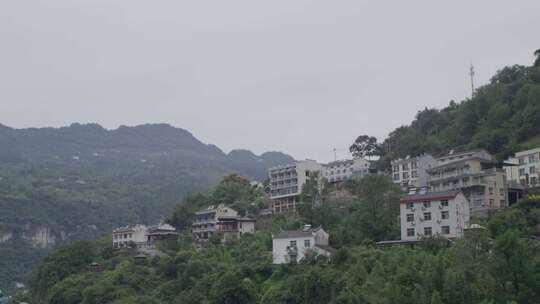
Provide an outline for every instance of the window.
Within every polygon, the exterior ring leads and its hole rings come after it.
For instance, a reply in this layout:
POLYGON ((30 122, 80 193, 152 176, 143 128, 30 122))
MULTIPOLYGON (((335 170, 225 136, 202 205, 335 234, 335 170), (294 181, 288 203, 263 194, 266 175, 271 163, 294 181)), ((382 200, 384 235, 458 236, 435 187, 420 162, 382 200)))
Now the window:
POLYGON ((530 155, 529 158, 529 163, 535 163, 537 160, 535 156, 536 155, 530 155))
POLYGON ((411 162, 411 169, 417 169, 417 162, 411 162))
POLYGON ((531 174, 535 174, 536 172, 536 168, 533 166, 532 165, 529 169, 529 173, 531 174))
POLYGON ((428 212, 424 213, 424 220, 427 221, 431 221, 431 212, 428 212))
POLYGON ((441 211, 441 219, 449 219, 449 211, 441 211))
POLYGON ((408 228, 407 231, 407 235, 408 237, 412 237, 415 236, 415 229, 413 228, 408 228))
POLYGON ((394 165, 393 168, 393 172, 399 172, 399 165, 394 165))
POLYGON ((441 232, 443 235, 447 235, 450 234, 450 227, 448 226, 441 226, 441 232))
POLYGON ((521 165, 525 164, 525 158, 524 157, 520 157, 519 160, 519 164, 521 165))
POLYGON ((304 240, 304 247, 309 248, 310 246, 310 240, 304 240))
POLYGON ((495 200, 494 199, 490 199, 489 201, 489 205, 490 207, 494 207, 494 204, 495 200))
POLYGON ((489 187, 489 194, 492 195, 494 191, 493 187, 489 187))
POLYGON ((406 217, 407 222, 413 222, 414 220, 414 214, 407 214, 406 217))
POLYGON ((504 188, 500 188, 499 190, 499 194, 502 196, 506 195, 505 194, 504 188))
POLYGON ((430 227, 425 227, 424 230, 424 235, 427 236, 431 236, 432 234, 432 228, 430 227))
POLYGON ((403 174, 403 179, 408 179, 409 177, 409 173, 407 172, 403 172, 402 176, 403 174))
POLYGON ((408 164, 406 163, 402 165, 402 170, 404 171, 408 171, 408 164))
POLYGON ((400 180, 399 179, 399 173, 395 173, 397 174, 394 174, 394 178, 392 178, 396 181, 400 180))
POLYGON ((520 168, 519 170, 519 174, 520 176, 524 176, 525 174, 525 168, 520 168))
POLYGON ((448 207, 448 200, 445 200, 441 201, 441 206, 446 207, 448 207))
POLYGON ((412 171, 411 175, 413 179, 414 178, 417 178, 418 176, 418 175, 417 171, 412 171))
POLYGON ((538 182, 537 179, 537 177, 531 177, 530 179, 530 183, 531 185, 536 186, 538 182))
POLYGON ((423 207, 426 208, 430 208, 431 206, 431 202, 427 201, 423 202, 423 207))
POLYGON ((290 247, 295 247, 296 245, 296 241, 290 241, 290 247))
POLYGON ((405 208, 409 209, 412 209, 414 206, 414 202, 409 202, 408 204, 407 202, 407 207, 405 208))

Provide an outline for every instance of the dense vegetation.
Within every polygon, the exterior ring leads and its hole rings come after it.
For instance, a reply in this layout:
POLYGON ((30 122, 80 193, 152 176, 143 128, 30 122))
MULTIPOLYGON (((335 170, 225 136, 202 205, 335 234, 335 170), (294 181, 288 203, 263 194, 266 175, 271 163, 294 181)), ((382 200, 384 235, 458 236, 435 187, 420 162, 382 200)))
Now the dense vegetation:
MULTIPOLYGON (((148 261, 145 265, 134 264, 131 252, 111 251, 109 241, 81 242, 57 250, 49 256, 36 276, 30 296, 37 303, 210 303, 488 303, 538 303, 539 277, 538 243, 528 238, 538 233, 538 200, 532 199, 491 218, 488 232, 471 236, 449 248, 441 248, 437 241, 426 242, 425 248, 383 250, 373 247, 373 241, 396 238, 399 232, 397 222, 399 190, 385 177, 375 176, 361 181, 351 181, 345 191, 332 192, 327 186, 321 195, 314 190, 319 187, 313 179, 304 190, 298 217, 258 218, 258 234, 227 245, 216 243, 204 252, 194 252, 187 234, 177 243, 164 248, 170 257, 148 261), (303 223, 321 224, 330 232, 332 245, 342 249, 332 263, 314 260, 292 267, 275 267, 270 264, 270 234, 279 229, 299 227, 303 223), (92 260, 102 263, 107 270, 100 274, 90 274, 85 269, 92 260)), ((245 214, 255 214, 268 205, 259 188, 252 188, 246 180, 237 175, 228 176, 210 193, 185 194, 207 189, 229 171, 260 179, 266 177, 266 167, 293 161, 289 156, 274 152, 257 156, 248 151, 236 151, 226 154, 214 146, 201 143, 188 132, 165 125, 148 125, 109 131, 97 125, 73 125, 69 127, 16 130, 0 125, 0 233, 11 232, 24 236, 40 227, 47 226, 60 241, 92 238, 110 230, 113 226, 135 222, 150 223, 162 218, 184 196, 183 202, 175 207, 168 220, 180 229, 188 228, 194 211, 210 204, 225 203, 245 214)), ((397 128, 380 144, 371 136, 360 136, 351 149, 358 156, 380 156, 379 167, 387 170, 391 159, 428 152, 436 154, 452 149, 485 148, 502 160, 513 152, 540 145, 540 49, 533 67, 511 66, 500 70, 488 84, 478 89, 473 97, 458 103, 451 101, 447 108, 420 110, 411 125, 397 128)), ((0 244, 0 289, 19 279, 45 254, 19 238, 0 244)))
MULTIPOLYGON (((398 203, 394 187, 385 176, 371 176, 359 181, 352 181, 343 192, 351 193, 346 199, 337 197, 331 187, 323 193, 320 207, 308 208, 314 185, 306 187, 302 196, 306 206, 298 217, 276 217, 271 221, 260 217, 256 234, 243 236, 240 240, 223 244, 216 240, 205 250, 197 251, 191 243, 187 228, 178 242, 162 244, 161 248, 168 256, 151 258, 141 263, 134 260, 134 253, 127 250, 113 251, 108 238, 93 242, 79 242, 57 249, 48 256, 35 276, 30 293, 19 297, 36 303, 88 304, 99 303, 292 303, 461 303, 539 303, 540 296, 540 197, 531 197, 495 216, 485 225, 488 229, 472 232, 464 239, 455 242, 449 247, 439 239, 429 239, 414 248, 377 248, 371 241, 395 237, 397 226, 393 216, 398 203), (310 220, 314 225, 322 224, 331 234, 331 244, 340 249, 331 261, 310 256, 296 265, 271 265, 271 233, 281 229, 294 228, 310 220), (88 272, 88 264, 96 261, 105 268, 101 273, 88 272), (374 195, 375 191, 386 193, 383 197, 374 195), (384 208, 371 208, 376 204, 384 208)), ((192 196, 179 205, 171 219, 177 225, 186 226, 180 215, 189 215, 188 204, 195 202, 205 205, 209 199, 225 199, 224 194, 232 201, 241 201, 247 197, 257 197, 257 190, 246 186, 237 175, 220 184, 212 193, 192 196)))
POLYGON ((375 138, 365 135, 360 136, 351 147, 351 152, 356 154, 369 156, 374 155, 382 156, 379 164, 381 168, 388 169, 390 160, 401 157, 414 156, 424 153, 440 154, 452 149, 461 150, 483 148, 497 156, 500 161, 518 151, 535 147, 540 145, 540 65, 540 52, 536 51, 537 60, 534 65, 528 67, 517 65, 506 67, 499 71, 491 79, 490 83, 477 89, 473 97, 458 103, 451 101, 449 105, 442 109, 426 109, 419 111, 411 124, 397 128, 381 143, 374 143, 375 138))
POLYGON ((39 248, 48 244, 85 239, 92 239, 109 232, 116 226, 137 223, 151 224, 165 218, 186 193, 207 190, 218 182, 222 176, 231 171, 236 171, 253 178, 263 179, 269 166, 292 161, 291 157, 275 151, 258 156, 248 151, 236 151, 226 154, 214 146, 203 144, 186 131, 166 125, 148 125, 107 130, 95 124, 86 125, 74 124, 65 128, 14 129, 0 125, 0 215, 0 291, 12 289, 15 281, 21 281, 45 253, 39 248), (11 241, 1 242, 9 237, 11 241), (18 255, 13 253, 15 249, 19 251, 18 255), (40 231, 48 231, 46 236, 40 231))

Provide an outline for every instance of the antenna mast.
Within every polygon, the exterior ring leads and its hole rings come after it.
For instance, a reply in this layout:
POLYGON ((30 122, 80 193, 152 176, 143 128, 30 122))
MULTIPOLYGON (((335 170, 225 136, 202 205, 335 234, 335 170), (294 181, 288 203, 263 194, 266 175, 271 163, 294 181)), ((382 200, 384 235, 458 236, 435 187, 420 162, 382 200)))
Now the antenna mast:
POLYGON ((474 78, 475 72, 474 67, 471 62, 469 74, 470 75, 471 85, 471 99, 474 95, 475 90, 474 83, 474 78))

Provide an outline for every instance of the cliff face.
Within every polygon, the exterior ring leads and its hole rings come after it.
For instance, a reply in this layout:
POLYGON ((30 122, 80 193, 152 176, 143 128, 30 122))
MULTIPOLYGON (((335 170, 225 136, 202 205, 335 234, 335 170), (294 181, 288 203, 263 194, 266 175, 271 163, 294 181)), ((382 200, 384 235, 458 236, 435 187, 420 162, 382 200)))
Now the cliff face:
POLYGON ((22 228, 14 229, 4 228, 0 230, 0 244, 8 243, 10 241, 17 239, 23 240, 28 243, 34 248, 40 248, 44 249, 49 248, 56 244, 60 240, 64 240, 65 234, 62 233, 58 234, 54 233, 49 227, 40 225, 25 224, 22 228))

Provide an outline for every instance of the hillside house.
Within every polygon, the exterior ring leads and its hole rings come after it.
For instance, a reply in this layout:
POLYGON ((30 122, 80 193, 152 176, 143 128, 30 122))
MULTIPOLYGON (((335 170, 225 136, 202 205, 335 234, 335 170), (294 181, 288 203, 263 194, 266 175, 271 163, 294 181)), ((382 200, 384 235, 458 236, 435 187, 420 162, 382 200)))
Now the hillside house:
POLYGON ((273 264, 283 264, 296 263, 302 260, 305 256, 311 252, 317 255, 322 255, 330 258, 336 251, 334 248, 330 247, 328 242, 329 236, 321 227, 313 229, 308 225, 301 230, 295 231, 284 231, 272 236, 273 242, 273 264))
POLYGON ((237 211, 222 204, 216 206, 209 206, 207 209, 199 211, 195 213, 195 218, 192 224, 192 235, 195 242, 198 247, 205 247, 212 236, 217 236, 224 242, 230 240, 238 239, 245 233, 255 233, 255 219, 239 216, 237 211))

